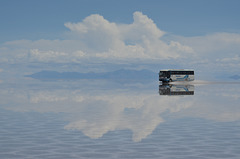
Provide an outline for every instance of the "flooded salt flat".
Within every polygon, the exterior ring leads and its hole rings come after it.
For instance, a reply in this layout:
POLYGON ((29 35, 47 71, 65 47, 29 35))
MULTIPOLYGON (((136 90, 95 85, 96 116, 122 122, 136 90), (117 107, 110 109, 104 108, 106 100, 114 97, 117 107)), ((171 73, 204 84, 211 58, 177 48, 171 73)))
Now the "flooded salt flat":
POLYGON ((0 83, 0 121, 1 125, 0 132, 0 158, 180 158, 236 158, 240 158, 240 83, 234 83, 230 84, 224 83, 213 84, 209 82, 177 83, 164 86, 153 80, 148 82, 117 82, 105 80, 84 80, 62 81, 42 81, 26 79, 15 83, 0 83))

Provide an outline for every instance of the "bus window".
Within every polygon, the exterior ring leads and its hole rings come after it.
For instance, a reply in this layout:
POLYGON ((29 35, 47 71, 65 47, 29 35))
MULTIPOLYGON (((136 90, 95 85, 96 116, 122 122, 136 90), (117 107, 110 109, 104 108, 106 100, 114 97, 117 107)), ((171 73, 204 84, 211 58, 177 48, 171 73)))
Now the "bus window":
POLYGON ((171 74, 169 70, 167 73, 166 71, 166 77, 169 78, 170 78, 170 74, 171 74))

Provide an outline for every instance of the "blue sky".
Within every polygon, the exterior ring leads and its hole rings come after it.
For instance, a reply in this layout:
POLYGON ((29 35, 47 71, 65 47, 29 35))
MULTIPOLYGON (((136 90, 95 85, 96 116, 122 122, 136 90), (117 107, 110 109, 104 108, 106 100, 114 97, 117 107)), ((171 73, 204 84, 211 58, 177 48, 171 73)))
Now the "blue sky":
POLYGON ((66 22, 76 22, 80 21, 91 14, 100 14, 110 21, 113 21, 117 23, 131 23, 132 19, 131 14, 136 11, 140 11, 149 16, 157 25, 161 29, 174 34, 189 36, 206 34, 214 32, 239 32, 240 24, 240 9, 239 11, 240 1, 236 0, 203 0, 199 1, 185 0, 171 0, 167 1, 159 0, 81 0, 50 0, 52 1, 44 0, 39 1, 35 0, 0 0, 0 18, 1 22, 0 31, 1 36, 0 39, 1 42, 19 39, 33 39, 46 38, 51 39, 56 38, 60 38, 62 33, 67 29, 62 25, 66 22))
POLYGON ((159 0, 70 0, 44 0, 40 1, 34 0, 0 0, 0 61, 4 68, 0 65, 1 72, 7 69, 4 64, 37 63, 44 67, 44 63, 74 63, 80 64, 99 63, 144 64, 151 64, 156 68, 159 63, 159 68, 165 66, 165 68, 175 64, 182 68, 192 68, 202 72, 210 69, 216 72, 222 72, 231 70, 230 74, 240 74, 239 68, 240 66, 240 1, 236 0, 203 0, 199 1, 187 0, 171 0, 167 1, 159 0))

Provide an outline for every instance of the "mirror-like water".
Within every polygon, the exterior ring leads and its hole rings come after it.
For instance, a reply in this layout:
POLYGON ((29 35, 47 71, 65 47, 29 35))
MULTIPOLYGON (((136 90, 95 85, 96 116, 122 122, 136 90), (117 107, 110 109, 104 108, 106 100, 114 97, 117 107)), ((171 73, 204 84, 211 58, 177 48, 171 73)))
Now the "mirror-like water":
POLYGON ((26 79, 27 81, 19 81, 15 84, 11 83, 0 83, 0 158, 185 158, 240 158, 240 87, 239 83, 218 83, 198 82, 179 84, 162 85, 156 82, 123 82, 119 83, 106 80, 42 81, 26 79))

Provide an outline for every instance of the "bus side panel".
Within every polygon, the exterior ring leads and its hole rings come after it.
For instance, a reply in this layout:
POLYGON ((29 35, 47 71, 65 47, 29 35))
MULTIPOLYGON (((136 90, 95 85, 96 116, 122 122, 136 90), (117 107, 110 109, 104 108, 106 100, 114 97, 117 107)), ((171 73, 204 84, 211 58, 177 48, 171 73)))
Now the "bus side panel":
POLYGON ((194 75, 171 75, 172 82, 173 81, 193 81, 194 79, 194 75))
POLYGON ((189 80, 192 81, 194 80, 194 75, 189 75, 189 80))

